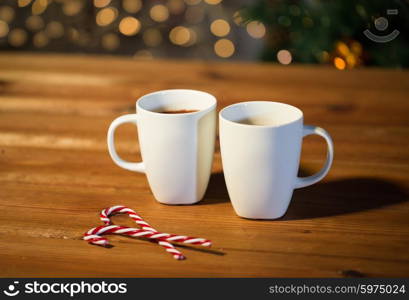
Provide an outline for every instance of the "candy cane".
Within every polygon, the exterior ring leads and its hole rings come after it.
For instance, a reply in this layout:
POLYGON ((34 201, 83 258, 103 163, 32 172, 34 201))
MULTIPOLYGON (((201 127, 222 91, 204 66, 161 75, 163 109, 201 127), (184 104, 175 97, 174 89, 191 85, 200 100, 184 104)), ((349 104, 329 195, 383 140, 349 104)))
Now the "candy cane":
POLYGON ((206 247, 211 246, 211 241, 202 238, 198 238, 165 233, 160 233, 144 220, 133 210, 124 206, 112 206, 114 207, 107 208, 101 211, 100 218, 104 223, 105 225, 93 228, 84 234, 84 240, 86 240, 92 244, 107 246, 109 243, 106 237, 101 237, 102 234, 117 234, 126 235, 134 237, 143 237, 156 240, 158 244, 164 247, 166 251, 172 254, 174 258, 180 260, 185 258, 181 252, 176 249, 170 242, 177 242, 187 244, 201 245, 206 247), (113 225, 109 217, 115 214, 119 214, 122 213, 128 214, 142 229, 139 229, 117 225, 113 225))

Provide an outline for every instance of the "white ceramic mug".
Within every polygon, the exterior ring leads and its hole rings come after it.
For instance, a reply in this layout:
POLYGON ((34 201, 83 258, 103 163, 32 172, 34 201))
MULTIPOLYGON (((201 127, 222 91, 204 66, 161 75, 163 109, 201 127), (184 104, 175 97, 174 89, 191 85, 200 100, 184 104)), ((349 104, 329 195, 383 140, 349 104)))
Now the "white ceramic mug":
POLYGON ((112 160, 119 166, 125 169, 142 173, 146 173, 148 181, 155 198, 161 203, 170 204, 194 204, 203 198, 210 177, 215 143, 216 119, 216 100, 214 96, 204 92, 184 89, 158 91, 141 97, 136 103, 137 114, 130 114, 118 117, 110 125, 107 136, 108 149, 112 160), (117 154, 114 144, 114 131, 122 123, 132 123, 137 125, 142 162, 137 163, 124 161, 117 154), (194 112, 165 114, 161 111, 198 110, 194 112))
POLYGON ((235 104, 222 109, 219 116, 221 154, 224 174, 229 195, 236 213, 241 217, 256 219, 275 219, 284 215, 289 205, 294 189, 309 186, 319 181, 326 175, 330 168, 333 160, 333 143, 329 134, 322 128, 313 126, 303 125, 303 112, 297 108, 283 103, 264 101, 253 101, 235 104), (328 149, 326 162, 323 168, 316 174, 308 177, 297 177, 300 159, 301 147, 303 137, 312 134, 316 134, 321 136, 326 140, 328 149))

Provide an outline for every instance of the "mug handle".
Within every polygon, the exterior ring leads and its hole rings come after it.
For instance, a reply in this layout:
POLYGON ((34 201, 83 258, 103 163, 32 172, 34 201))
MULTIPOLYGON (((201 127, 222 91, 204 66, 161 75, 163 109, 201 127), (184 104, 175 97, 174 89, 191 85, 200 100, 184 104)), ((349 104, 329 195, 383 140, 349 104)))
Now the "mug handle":
POLYGON ((314 134, 316 134, 324 138, 327 144, 327 156, 325 164, 320 171, 315 174, 311 176, 303 177, 296 177, 295 188, 302 188, 316 183, 325 177, 331 167, 333 161, 334 153, 334 147, 332 139, 328 132, 322 128, 315 126, 308 125, 304 125, 303 130, 303 137, 314 134))
POLYGON ((115 146, 115 140, 114 136, 116 128, 120 125, 126 123, 131 123, 137 125, 138 118, 137 114, 129 114, 118 117, 114 120, 110 125, 108 130, 107 137, 108 150, 111 157, 115 164, 122 168, 132 171, 143 173, 145 173, 145 167, 143 162, 137 162, 139 163, 131 162, 127 162, 120 158, 116 151, 115 146))

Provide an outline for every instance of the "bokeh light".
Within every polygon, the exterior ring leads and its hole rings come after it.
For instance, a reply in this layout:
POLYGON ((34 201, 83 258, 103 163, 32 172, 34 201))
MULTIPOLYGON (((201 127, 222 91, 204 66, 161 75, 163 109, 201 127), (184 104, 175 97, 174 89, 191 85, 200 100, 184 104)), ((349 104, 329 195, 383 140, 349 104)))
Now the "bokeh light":
POLYGON ((1 19, 7 23, 10 23, 14 18, 15 14, 14 9, 9 6, 1 6, 0 9, 0 19, 1 19))
POLYGON ((157 22, 162 22, 166 21, 169 17, 169 12, 166 6, 159 4, 158 5, 154 5, 150 10, 150 16, 152 19, 153 20, 157 22))
POLYGON ((28 29, 32 31, 37 31, 43 28, 44 26, 44 22, 42 18, 40 16, 36 15, 32 15, 27 18, 25 23, 27 28, 28 29))
POLYGON ((55 21, 50 21, 52 22, 48 23, 45 29, 45 32, 48 37, 51 38, 55 39, 60 38, 64 35, 64 29, 63 25, 59 22, 55 21))
POLYGON ((16 28, 12 30, 11 30, 8 36, 8 41, 10 45, 14 47, 19 47, 26 43, 27 37, 27 32, 20 28, 16 28))
POLYGON ((64 14, 68 16, 74 16, 78 14, 81 10, 83 7, 83 2, 80 0, 71 0, 69 1, 65 1, 62 9, 64 14))
POLYGON ((79 39, 79 33, 77 29, 71 27, 71 28, 68 29, 68 35, 69 39, 75 42, 77 42, 79 39))
POLYGON ((314 23, 312 19, 309 17, 304 17, 302 20, 303 26, 307 28, 309 28, 313 27, 314 23))
POLYGON ((84 31, 80 31, 82 32, 79 32, 79 35, 77 41, 78 45, 83 46, 87 45, 89 43, 90 39, 90 37, 88 33, 84 31))
POLYGON ((41 31, 37 33, 33 36, 33 43, 34 47, 39 48, 45 47, 48 44, 49 40, 46 34, 42 31, 41 31))
POLYGON ((108 33, 103 36, 101 40, 102 46, 107 50, 112 51, 118 48, 120 44, 120 42, 119 38, 116 34, 112 33, 108 33))
POLYGON ((360 56, 362 53, 362 46, 359 42, 355 41, 353 42, 352 42, 350 47, 352 52, 356 55, 360 56))
POLYGON ((185 8, 185 5, 183 0, 168 0, 167 2, 167 6, 170 12, 170 13, 174 14, 178 14, 182 13, 185 8))
MULTIPOLYGON (((75 51, 114 51, 119 54, 128 54, 132 53, 140 55, 160 57, 169 55, 179 57, 184 55, 181 51, 189 51, 187 57, 198 57, 210 55, 227 58, 236 53, 241 54, 235 41, 248 41, 252 39, 247 35, 246 30, 238 29, 235 24, 247 29, 248 34, 255 38, 260 38, 266 35, 266 27, 261 23, 253 22, 245 23, 238 9, 241 5, 231 5, 221 0, 157 0, 153 1, 133 0, 92 0, 87 2, 82 0, 16 0, 15 5, 7 4, 0 4, 0 38, 5 38, 2 44, 17 47, 23 46, 29 50, 36 48, 42 48, 46 51, 62 51, 64 43, 71 44, 71 49, 75 51), (195 46, 190 49, 177 51, 169 49, 173 45, 184 47, 195 46), (20 12, 17 7, 24 8, 25 13, 17 21, 15 15, 20 12), (138 36, 132 39, 126 37, 138 36)), ((340 57, 353 64, 353 58, 340 57)))
POLYGON ((220 57, 225 58, 227 58, 233 55, 235 51, 235 49, 234 45, 231 40, 225 39, 220 39, 215 43, 214 48, 215 53, 220 57))
POLYGON ((123 0, 122 3, 122 5, 125 11, 126 11, 129 13, 137 13, 142 7, 142 1, 140 0, 123 0))
POLYGON ((31 6, 32 12, 33 15, 37 15, 41 14, 46 10, 48 5, 48 1, 46 0, 35 0, 31 6))
POLYGON ((221 0, 205 0, 206 3, 212 5, 216 5, 220 3, 221 2, 223 1, 221 0))
POLYGON ((350 54, 346 56, 346 61, 349 68, 354 68, 357 64, 357 60, 355 56, 355 55, 350 54))
POLYGON ((106 7, 108 8, 104 8, 99 11, 96 16, 96 23, 100 26, 106 26, 112 23, 116 18, 118 14, 118 13, 116 9, 111 7, 106 7))
POLYGON ((196 31, 191 28, 189 30, 190 34, 190 38, 189 41, 186 46, 191 46, 197 42, 197 35, 196 31))
POLYGON ((334 60, 334 65, 337 69, 342 70, 344 70, 346 68, 346 64, 344 60, 343 59, 339 57, 335 57, 334 60))
POLYGON ((133 17, 124 17, 120 22, 119 27, 119 31, 123 34, 127 36, 131 36, 136 34, 140 31, 141 27, 141 24, 139 20, 133 17))
POLYGON ((283 49, 279 51, 278 51, 277 55, 277 59, 279 62, 280 63, 286 65, 290 64, 292 61, 292 56, 290 52, 287 50, 283 49))
POLYGON ((239 11, 235 11, 237 12, 234 12, 233 17, 233 21, 236 25, 240 26, 243 25, 243 17, 242 19, 241 15, 239 11))
POLYGON ((7 23, 1 20, 0 21, 0 38, 7 36, 8 32, 9 32, 9 28, 7 23))
POLYGON ((263 23, 256 21, 252 21, 247 24, 246 29, 249 35, 252 37, 257 39, 265 37, 266 29, 263 23))
POLYGON ((169 38, 172 43, 181 46, 188 46, 193 38, 193 36, 191 32, 192 31, 187 28, 182 26, 177 26, 171 30, 169 34, 169 38))
POLYGON ((111 0, 94 0, 93 3, 94 1, 94 6, 100 8, 102 8, 110 4, 111 0))
POLYGON ((31 0, 18 0, 18 6, 21 7, 25 7, 31 3, 31 0))
POLYGON ((319 55, 319 59, 321 62, 326 63, 329 61, 330 57, 329 53, 326 51, 322 51, 319 55))
POLYGON ((345 58, 349 53, 349 47, 343 42, 338 42, 336 45, 336 49, 340 55, 344 56, 345 58))
POLYGON ((196 5, 200 3, 202 1, 200 0, 185 0, 186 4, 191 5, 196 5))
POLYGON ((148 28, 143 34, 143 40, 146 46, 151 47, 155 47, 161 44, 162 40, 162 36, 160 31, 158 29, 154 28, 148 28))
POLYGON ((221 19, 217 19, 211 23, 210 29, 212 33, 216 36, 221 37, 228 35, 230 31, 230 27, 229 23, 225 20, 221 19))

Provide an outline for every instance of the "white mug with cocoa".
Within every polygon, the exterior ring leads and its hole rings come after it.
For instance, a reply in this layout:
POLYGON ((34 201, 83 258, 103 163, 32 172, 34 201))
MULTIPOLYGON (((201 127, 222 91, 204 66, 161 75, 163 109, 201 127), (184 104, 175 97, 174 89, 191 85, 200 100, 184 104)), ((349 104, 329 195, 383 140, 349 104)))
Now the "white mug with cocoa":
POLYGON ((303 124, 303 114, 301 110, 288 104, 266 101, 253 101, 234 104, 222 109, 219 115, 220 143, 223 169, 228 192, 235 211, 240 216, 253 219, 275 219, 284 215, 289 205, 294 189, 305 187, 320 181, 326 175, 330 168, 333 160, 334 147, 330 135, 322 128, 303 124), (298 177, 297 173, 299 166, 302 141, 303 137, 314 133, 324 138, 327 144, 327 156, 325 165, 319 172, 314 175, 306 177, 298 177))
POLYGON ((194 90, 177 89, 154 92, 143 96, 136 103, 136 109, 137 113, 120 116, 112 122, 108 130, 107 139, 109 153, 113 161, 122 168, 136 172, 145 173, 154 196, 160 202, 166 204, 192 204, 201 200, 205 193, 210 177, 214 151, 216 124, 216 98, 208 93, 194 90), (137 163, 125 161, 119 157, 115 149, 114 138, 115 128, 124 123, 131 123, 137 126, 140 149, 142 161, 137 163))

